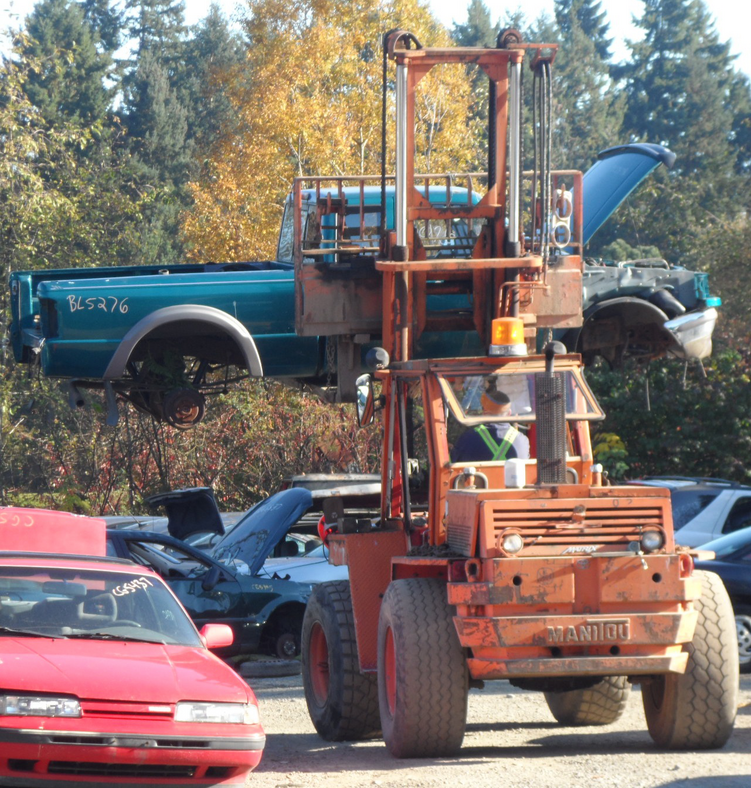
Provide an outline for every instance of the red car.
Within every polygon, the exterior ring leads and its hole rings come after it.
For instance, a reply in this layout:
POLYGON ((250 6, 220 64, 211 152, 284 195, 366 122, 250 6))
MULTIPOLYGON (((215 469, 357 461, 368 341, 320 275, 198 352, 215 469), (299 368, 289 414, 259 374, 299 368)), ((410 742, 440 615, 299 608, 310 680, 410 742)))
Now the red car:
POLYGON ((125 560, 105 558, 105 521, 44 510, 0 508, 0 785, 65 787, 95 785, 243 786, 250 771, 260 762, 265 740, 254 693, 234 671, 208 650, 231 644, 232 632, 226 625, 206 624, 199 633, 170 589, 155 572, 125 560))

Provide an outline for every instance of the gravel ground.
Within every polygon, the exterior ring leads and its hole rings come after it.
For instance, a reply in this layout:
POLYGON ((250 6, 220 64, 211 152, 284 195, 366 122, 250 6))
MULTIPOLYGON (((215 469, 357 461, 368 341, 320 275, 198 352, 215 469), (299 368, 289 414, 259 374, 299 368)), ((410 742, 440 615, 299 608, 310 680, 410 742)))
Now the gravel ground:
POLYGON ((589 788, 751 788, 751 676, 742 676, 739 710, 734 734, 727 745, 719 751, 678 753, 657 750, 647 733, 639 689, 634 689, 623 718, 608 727, 566 728, 554 722, 542 694, 517 690, 505 682, 490 682, 485 689, 470 691, 467 732, 460 757, 398 761, 391 757, 381 741, 350 743, 327 743, 318 737, 309 719, 300 677, 249 680, 259 700, 262 720, 268 738, 263 760, 248 782, 255 788, 287 788, 377 786, 384 788, 482 787, 503 788, 563 788, 585 786, 589 788))

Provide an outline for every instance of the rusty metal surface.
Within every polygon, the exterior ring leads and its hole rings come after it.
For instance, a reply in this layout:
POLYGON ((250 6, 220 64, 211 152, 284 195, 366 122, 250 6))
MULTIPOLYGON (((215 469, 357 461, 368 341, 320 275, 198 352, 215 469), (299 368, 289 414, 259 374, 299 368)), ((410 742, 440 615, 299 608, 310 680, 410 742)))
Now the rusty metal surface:
POLYGON ((449 603, 456 606, 455 624, 461 645, 472 650, 471 668, 474 678, 495 678, 534 675, 581 675, 582 671, 604 675, 646 675, 667 670, 682 670, 685 663, 677 652, 693 638, 698 615, 691 602, 702 594, 699 579, 684 576, 685 569, 678 555, 645 556, 646 572, 640 556, 589 556, 577 558, 510 558, 481 561, 480 582, 448 583, 447 592, 449 603))
MULTIPOLYGON (((691 642, 698 614, 692 611, 675 613, 558 616, 543 615, 464 618, 459 616, 454 619, 461 644, 469 648, 501 648, 528 647, 586 649, 596 646, 643 646, 660 648, 691 642)), ((643 656, 651 656, 655 651, 643 650, 643 656)))
POLYGON ((391 557, 404 555, 408 548, 407 539, 404 531, 375 531, 361 534, 335 534, 330 537, 331 554, 349 566, 351 593, 361 671, 374 671, 377 666, 377 631, 381 600, 392 577, 391 557))
MULTIPOLYGON (((560 485, 546 488, 528 487, 520 490, 484 489, 446 490, 448 538, 453 547, 463 555, 474 555, 474 545, 476 540, 480 557, 498 557, 504 555, 500 548, 500 540, 507 531, 518 532, 525 541, 523 556, 584 555, 632 551, 646 530, 659 530, 664 534, 666 552, 672 552, 674 545, 669 498, 663 495, 634 496, 629 488, 591 488, 586 485, 560 485)), ((484 463, 477 464, 496 483, 500 483, 504 468, 486 468, 484 463)), ((643 567, 643 561, 635 556, 635 560, 643 567)))
POLYGON ((505 49, 423 48, 410 32, 397 31, 390 38, 395 47, 390 56, 405 72, 404 164, 406 236, 397 248, 393 231, 378 239, 365 231, 364 184, 380 184, 380 176, 299 178, 293 184, 295 223, 296 331, 306 335, 379 334, 392 359, 405 360, 413 356, 416 341, 423 331, 476 331, 484 344, 489 338, 489 320, 515 309, 510 302, 521 304, 519 312, 528 320, 528 337, 532 339, 535 327, 571 327, 581 325, 582 228, 581 173, 568 170, 551 173, 550 205, 543 208, 536 204, 535 180, 530 173, 520 173, 521 216, 547 212, 557 213, 565 202, 566 244, 558 242, 559 258, 549 267, 541 256, 546 244, 522 229, 520 255, 512 258, 503 257, 506 232, 507 150, 509 63, 521 63, 528 49, 534 59, 553 60, 555 47, 520 44, 505 49), (488 117, 497 143, 489 173, 416 174, 415 169, 415 111, 419 83, 435 65, 476 63, 489 77, 495 112, 488 117), (426 279, 437 280, 459 273, 467 276, 464 288, 472 305, 471 314, 428 316, 426 308, 426 279), (454 237, 447 246, 435 241, 426 231, 429 222, 445 222, 447 239, 454 219, 466 220, 469 228, 479 228, 466 244, 454 237), (430 203, 431 182, 447 190, 442 204, 430 203), (468 189, 467 203, 451 201, 452 188, 468 189), (318 205, 312 216, 318 227, 303 221, 300 211, 310 211, 311 199, 318 205), (347 206, 346 188, 359 191, 359 206, 347 206), (356 234, 347 225, 346 218, 359 212, 360 228, 356 234), (330 231, 321 233, 323 216, 330 231), (383 309, 377 307, 380 293, 383 309))
MULTIPOLYGON (((591 612, 604 612, 621 610, 658 612, 668 604, 674 606, 700 598, 702 585, 697 578, 682 578, 678 555, 661 555, 645 556, 646 571, 639 556, 627 555, 617 558, 605 557, 529 559, 509 558, 483 562, 484 581, 465 584, 449 584, 449 603, 457 605, 504 605, 513 613, 536 606, 550 607, 568 605, 571 612, 586 607, 591 612)), ((569 612, 557 607, 557 612, 569 612)))
POLYGON ((669 499, 663 496, 635 496, 622 488, 590 488, 584 485, 561 485, 550 488, 527 488, 520 490, 489 490, 465 491, 464 496, 449 495, 448 523, 467 524, 467 516, 473 504, 480 513, 478 536, 478 554, 482 557, 500 557, 499 540, 506 531, 517 531, 525 540, 524 555, 591 554, 628 550, 630 543, 637 543, 645 530, 656 529, 664 533, 666 551, 674 550, 669 499), (460 514, 454 514, 454 507, 459 507, 460 514))
POLYGON ((527 258, 488 258, 484 259, 470 258, 442 258, 438 260, 422 260, 399 261, 378 260, 375 264, 377 270, 385 272, 424 272, 438 275, 442 272, 485 270, 493 268, 528 268, 533 269, 542 267, 542 258, 531 256, 527 258))
MULTIPOLYGON (((526 372, 542 371, 543 359, 413 362, 415 342, 422 330, 465 331, 473 327, 486 339, 491 318, 503 315, 523 316, 526 336, 531 339, 539 327, 581 326, 581 175, 555 176, 548 204, 540 206, 530 191, 518 215, 571 210, 570 240, 558 243, 559 255, 543 260, 550 239, 531 236, 507 245, 512 258, 505 258, 509 63, 520 63, 525 50, 427 49, 403 30, 392 37, 387 49, 400 68, 402 138, 395 231, 380 239, 378 256, 364 232, 364 210, 360 207, 360 255, 345 234, 347 209, 341 182, 335 194, 324 194, 317 180, 312 256, 321 262, 305 260, 302 245, 294 263, 301 286, 298 321, 309 330, 346 333, 349 323, 372 335, 371 325, 380 317, 382 342, 393 359, 388 372, 379 373, 386 394, 383 519, 408 519, 407 473, 401 460, 407 444, 399 416, 410 385, 421 380, 430 458, 429 548, 446 542, 454 558, 406 557, 408 539, 402 529, 332 537, 332 561, 349 565, 361 669, 374 670, 377 665, 377 625, 381 599, 393 577, 461 578, 464 570, 471 583, 447 583, 447 601, 457 607, 455 623, 462 645, 472 650, 470 669, 476 678, 550 675, 642 675, 685 670, 687 656, 681 647, 693 637, 697 616, 692 603, 700 591, 685 561, 669 554, 641 555, 640 541, 646 529, 663 531, 667 553, 674 550, 669 497, 665 490, 591 487, 589 426, 576 425, 567 436, 570 455, 577 454, 578 484, 454 492, 449 488, 456 473, 448 457, 446 401, 432 372, 465 368, 474 375, 490 363, 509 372, 514 363, 526 372), (430 204, 430 177, 419 190, 415 170, 415 109, 418 84, 435 65, 475 63, 490 77, 489 94, 497 100, 488 125, 498 143, 480 202, 451 203, 452 179, 446 175, 447 207, 430 204), (427 221, 475 220, 484 227, 464 248, 448 245, 442 251, 427 221), (460 314, 430 315, 427 297, 445 294, 471 295, 473 308, 460 314), (502 539, 511 530, 525 540, 520 556, 508 557, 502 539), (335 228, 333 241, 320 235, 324 214, 335 228), (330 251, 334 264, 322 262, 330 251)), ((565 354, 556 358, 557 369, 580 370, 580 358, 565 354)), ((296 242, 309 233, 296 218, 296 242)), ((494 482, 501 480, 503 465, 488 470, 494 482)), ((534 58, 554 56, 536 48, 534 58)))
POLYGON ((520 287, 521 298, 520 313, 535 316, 537 328, 560 328, 577 327, 582 325, 582 281, 581 258, 574 258, 580 264, 574 268, 548 270, 544 287, 528 288, 520 287))
POLYGON ((557 677, 591 675, 599 676, 620 675, 635 676, 685 672, 688 656, 686 652, 671 655, 635 658, 625 657, 580 657, 576 658, 501 660, 470 658, 468 662, 469 671, 473 678, 486 680, 544 676, 557 677))
POLYGON ((406 579, 410 578, 435 579, 448 580, 448 560, 439 558, 428 558, 416 556, 410 556, 402 558, 395 557, 393 560, 393 579, 406 579))
POLYGON ((478 509, 475 498, 470 495, 465 495, 449 490, 450 502, 446 519, 446 539, 451 549, 467 557, 473 557, 476 552, 478 509))

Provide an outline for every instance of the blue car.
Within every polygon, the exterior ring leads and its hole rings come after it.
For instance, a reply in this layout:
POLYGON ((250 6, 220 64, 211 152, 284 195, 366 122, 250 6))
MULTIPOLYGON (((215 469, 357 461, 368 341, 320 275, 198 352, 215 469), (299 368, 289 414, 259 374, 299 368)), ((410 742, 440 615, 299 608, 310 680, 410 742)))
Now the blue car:
POLYGON ((727 590, 734 608, 738 639, 740 671, 745 674, 751 672, 751 526, 731 533, 702 545, 700 549, 715 552, 715 558, 708 560, 697 560, 695 564, 696 568, 713 572, 720 576, 727 590))

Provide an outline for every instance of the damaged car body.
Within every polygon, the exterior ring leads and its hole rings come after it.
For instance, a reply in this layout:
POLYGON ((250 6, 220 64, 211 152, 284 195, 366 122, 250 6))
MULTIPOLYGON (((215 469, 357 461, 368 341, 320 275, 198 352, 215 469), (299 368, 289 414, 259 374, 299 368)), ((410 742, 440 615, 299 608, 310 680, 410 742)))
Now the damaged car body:
MULTIPOLYGON (((219 538, 210 553, 199 549, 182 540, 190 534, 190 529, 180 528, 181 539, 168 534, 130 529, 108 528, 108 549, 111 554, 148 566, 162 576, 198 626, 208 623, 227 624, 235 634, 232 646, 216 651, 222 658, 260 653, 281 657, 292 657, 299 653, 299 636, 303 613, 312 586, 273 574, 269 576, 261 572, 265 561, 289 530, 312 505, 312 496, 308 490, 295 488, 277 493, 251 508, 237 525, 219 538)), ((198 532, 207 532, 200 517, 193 522, 198 532)), ((175 493, 170 493, 172 503, 176 500, 175 493)), ((185 519, 177 518, 183 526, 185 519)))
MULTIPOLYGON (((70 405, 84 407, 83 389, 104 389, 108 424, 118 422, 118 397, 176 428, 187 429, 203 420, 208 398, 249 375, 269 377, 310 386, 326 400, 346 401, 364 367, 366 351, 380 343, 379 277, 373 266, 373 250, 378 248, 379 234, 393 227, 393 186, 386 187, 387 227, 380 227, 383 193, 364 176, 358 186, 357 179, 331 179, 331 187, 296 182, 283 215, 276 258, 272 261, 117 267, 14 272, 10 279, 12 301, 11 344, 18 363, 39 363, 44 376, 68 379, 70 405), (326 269, 326 286, 315 293, 308 287, 305 298, 338 304, 324 323, 314 324, 294 314, 307 276, 326 269)), ((627 356, 699 359, 709 356, 719 300, 710 296, 706 274, 651 260, 604 264, 585 260, 583 271, 583 326, 564 324, 555 329, 557 338, 591 362, 599 356, 615 367, 627 356)), ((663 146, 638 143, 608 149, 579 181, 584 213, 583 244, 656 167, 671 165, 675 156, 663 146)), ((467 330, 443 330, 442 315, 473 313, 473 293, 439 289, 427 297, 428 323, 417 330, 416 356, 470 356, 479 351, 468 317, 467 330)), ((428 256, 475 256, 483 232, 480 221, 471 227, 460 218, 449 229, 425 224, 422 246, 428 256)), ((447 174, 445 186, 434 186, 426 197, 435 206, 480 200, 481 193, 455 184, 447 174)), ((560 193, 562 202, 577 200, 576 186, 564 187, 562 170, 560 193)), ((559 244, 560 260, 565 259, 566 244, 559 244)))

